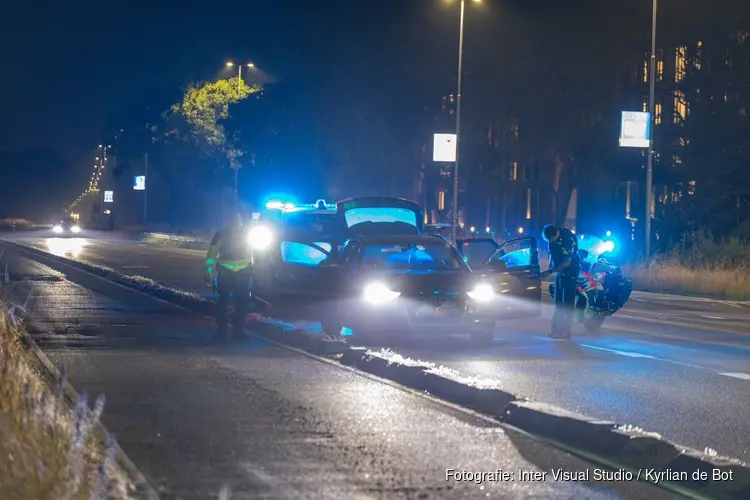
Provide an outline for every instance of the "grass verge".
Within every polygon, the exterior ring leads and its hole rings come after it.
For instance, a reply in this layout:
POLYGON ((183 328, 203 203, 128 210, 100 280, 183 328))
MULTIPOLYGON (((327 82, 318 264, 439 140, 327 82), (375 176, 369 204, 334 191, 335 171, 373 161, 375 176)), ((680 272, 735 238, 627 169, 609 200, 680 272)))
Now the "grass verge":
POLYGON ((0 395, 0 471, 0 490, 2 498, 10 500, 55 500, 64 499, 77 500, 130 499, 129 484, 115 460, 116 446, 114 436, 100 437, 94 429, 104 408, 104 396, 99 396, 90 408, 85 393, 72 411, 64 402, 62 388, 65 382, 64 367, 62 380, 52 391, 47 387, 41 376, 31 368, 18 329, 22 327, 13 308, 0 303, 0 395))
POLYGON ((632 272, 631 276, 636 290, 651 292, 698 296, 731 300, 750 300, 750 268, 743 266, 724 266, 720 265, 688 266, 675 259, 656 259, 648 264, 629 265, 623 266, 623 271, 626 275, 632 272))

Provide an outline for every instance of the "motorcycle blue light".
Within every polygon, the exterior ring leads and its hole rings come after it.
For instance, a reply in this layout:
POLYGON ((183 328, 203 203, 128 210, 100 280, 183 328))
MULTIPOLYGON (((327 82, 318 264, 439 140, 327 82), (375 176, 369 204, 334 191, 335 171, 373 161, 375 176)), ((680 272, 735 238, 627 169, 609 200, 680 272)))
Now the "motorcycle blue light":
POLYGON ((614 242, 614 241, 609 240, 611 241, 608 241, 604 242, 604 251, 607 252, 613 252, 616 246, 614 242))

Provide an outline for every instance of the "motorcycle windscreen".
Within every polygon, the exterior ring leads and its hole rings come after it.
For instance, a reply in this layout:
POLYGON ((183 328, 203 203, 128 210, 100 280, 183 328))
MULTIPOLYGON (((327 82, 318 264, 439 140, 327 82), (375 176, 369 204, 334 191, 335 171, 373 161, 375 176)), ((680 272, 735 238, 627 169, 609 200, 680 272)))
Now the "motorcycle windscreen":
POLYGON ((579 252, 583 250, 588 253, 584 261, 592 266, 602 254, 610 251, 607 242, 596 236, 583 234, 577 236, 578 246, 579 252))
POLYGON ((413 202, 403 199, 383 197, 369 197, 367 198, 355 198, 341 201, 337 203, 337 213, 341 224, 348 238, 358 235, 364 236, 371 235, 422 235, 424 225, 423 214, 420 206, 413 202))

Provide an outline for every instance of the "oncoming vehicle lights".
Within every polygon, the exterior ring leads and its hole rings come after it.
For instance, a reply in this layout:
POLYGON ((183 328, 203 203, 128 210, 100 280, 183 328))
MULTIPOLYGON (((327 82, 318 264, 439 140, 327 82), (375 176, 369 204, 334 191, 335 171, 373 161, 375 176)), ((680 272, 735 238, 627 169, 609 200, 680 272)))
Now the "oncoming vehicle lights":
POLYGON ((61 225, 55 225, 53 228, 53 232, 57 234, 61 234, 63 231, 63 229, 61 225))
POLYGON ((248 234, 248 242, 253 249, 258 250, 264 250, 268 248, 273 241, 273 233, 267 226, 259 225, 252 228, 251 229, 248 234))
POLYGON ((77 225, 75 225, 71 227, 71 232, 75 234, 76 234, 81 232, 81 228, 77 225))
POLYGON ((378 282, 368 284, 365 288, 363 297, 365 301, 371 303, 369 304, 378 305, 392 301, 401 295, 401 293, 390 290, 385 284, 378 282))
POLYGON ((491 285, 487 284, 479 284, 472 291, 468 292, 468 296, 472 299, 478 302, 488 302, 494 299, 495 295, 494 291, 491 285))

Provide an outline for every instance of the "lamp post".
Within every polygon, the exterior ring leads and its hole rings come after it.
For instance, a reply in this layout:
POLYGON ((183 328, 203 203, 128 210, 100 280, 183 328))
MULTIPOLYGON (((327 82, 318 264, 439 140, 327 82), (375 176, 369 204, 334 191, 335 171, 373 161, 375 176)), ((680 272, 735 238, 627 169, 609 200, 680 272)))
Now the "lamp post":
POLYGON ((650 125, 649 142, 646 173, 646 189, 645 198, 646 202, 644 219, 645 221, 645 256, 648 261, 651 251, 651 222, 652 224, 651 212, 653 193, 653 158, 654 154, 653 147, 653 140, 655 121, 654 111, 655 105, 656 56, 656 38, 657 16, 657 6, 658 0, 652 0, 652 16, 651 49, 649 76, 650 85, 649 92, 649 115, 650 125))
MULTIPOLYGON (((234 182, 233 203, 233 207, 235 211, 238 209, 238 177, 239 165, 234 158, 232 167, 234 171, 234 182)), ((238 94, 242 88, 242 69, 243 65, 238 65, 238 94)), ((252 63, 247 63, 245 66, 249 68, 255 68, 255 65, 252 63)), ((233 67, 235 63, 231 62, 227 62, 226 65, 228 67, 233 67)))
MULTIPOLYGON (((463 55, 464 29, 465 7, 466 0, 460 0, 460 7, 459 42, 456 108, 456 150, 454 172, 452 214, 451 234, 452 242, 455 243, 457 239, 458 207, 458 201, 459 179, 458 181, 459 169, 460 137, 461 111, 462 87, 463 55)), ((479 2, 482 0, 471 0, 475 2, 479 2)))
MULTIPOLYGON (((238 90, 242 89, 241 88, 242 80, 242 71, 243 65, 238 65, 238 90)), ((247 63, 245 66, 249 68, 253 68, 256 66, 252 63, 247 63)), ((231 62, 227 62, 226 65, 228 67, 233 67, 235 63, 231 62)))

